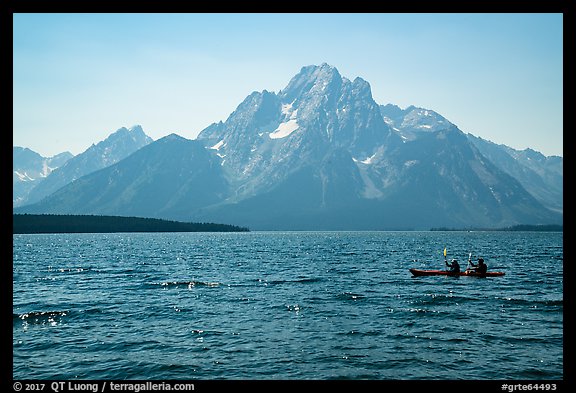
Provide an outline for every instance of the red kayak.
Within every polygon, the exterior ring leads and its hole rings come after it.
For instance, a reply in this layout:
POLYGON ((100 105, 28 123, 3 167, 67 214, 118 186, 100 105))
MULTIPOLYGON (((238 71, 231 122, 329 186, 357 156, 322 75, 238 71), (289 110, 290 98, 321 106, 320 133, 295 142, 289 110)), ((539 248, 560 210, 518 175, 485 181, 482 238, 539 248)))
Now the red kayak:
POLYGON ((503 272, 488 272, 484 274, 473 271, 466 271, 455 273, 449 271, 443 270, 421 270, 412 268, 408 270, 415 276, 436 276, 440 275, 449 276, 465 276, 486 277, 490 277, 503 276, 506 274, 503 272))

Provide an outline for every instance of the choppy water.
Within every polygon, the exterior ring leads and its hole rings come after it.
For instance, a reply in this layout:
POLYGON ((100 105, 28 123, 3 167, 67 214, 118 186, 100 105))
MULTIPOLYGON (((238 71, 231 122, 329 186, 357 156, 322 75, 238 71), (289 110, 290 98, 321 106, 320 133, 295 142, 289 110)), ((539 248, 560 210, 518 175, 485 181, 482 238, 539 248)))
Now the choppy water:
POLYGON ((473 232, 257 232, 247 233, 88 234, 13 235, 13 378, 18 379, 468 379, 563 379, 563 233, 473 232), (409 267, 443 269, 443 247, 465 267, 469 252, 485 258, 490 270, 505 271, 505 277, 485 278, 463 277, 410 277, 409 267))

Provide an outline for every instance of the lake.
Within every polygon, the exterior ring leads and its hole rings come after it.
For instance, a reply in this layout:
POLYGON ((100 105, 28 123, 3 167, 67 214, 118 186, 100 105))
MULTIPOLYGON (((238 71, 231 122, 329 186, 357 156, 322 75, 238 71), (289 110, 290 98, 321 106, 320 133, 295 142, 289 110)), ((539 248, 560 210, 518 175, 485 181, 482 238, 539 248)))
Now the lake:
POLYGON ((13 235, 13 379, 197 379, 201 380, 322 379, 428 380, 477 379, 536 380, 563 379, 563 233, 553 232, 260 232, 238 233, 141 233, 13 235), (408 268, 444 269, 444 247, 449 259, 456 258, 464 269, 470 252, 474 261, 483 256, 490 270, 506 272, 504 277, 412 277, 408 268))

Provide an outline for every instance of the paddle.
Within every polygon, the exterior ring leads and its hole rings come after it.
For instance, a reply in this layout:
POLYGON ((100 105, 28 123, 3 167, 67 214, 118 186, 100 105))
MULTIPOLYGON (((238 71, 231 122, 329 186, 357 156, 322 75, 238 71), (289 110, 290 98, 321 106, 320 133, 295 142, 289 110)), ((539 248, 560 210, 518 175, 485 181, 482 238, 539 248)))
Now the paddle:
POLYGON ((468 264, 467 265, 466 271, 469 271, 470 270, 471 262, 471 251, 469 254, 468 264))
POLYGON ((445 260, 445 264, 447 267, 447 261, 446 257, 447 253, 446 246, 444 249, 443 255, 444 254, 445 260))

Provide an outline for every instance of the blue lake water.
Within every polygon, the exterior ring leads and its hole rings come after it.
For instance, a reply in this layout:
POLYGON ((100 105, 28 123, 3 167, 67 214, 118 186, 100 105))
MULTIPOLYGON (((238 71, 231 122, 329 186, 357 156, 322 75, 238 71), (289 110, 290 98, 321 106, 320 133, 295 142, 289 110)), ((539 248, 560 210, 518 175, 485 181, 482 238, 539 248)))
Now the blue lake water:
POLYGON ((392 379, 466 379, 563 379, 563 234, 522 232, 255 232, 247 233, 79 234, 13 235, 13 378, 18 379, 392 379), (447 248, 448 258, 458 258, 464 268, 470 252, 475 260, 482 255, 491 271, 505 271, 504 277, 412 277, 408 268, 444 269, 443 247, 447 248))

